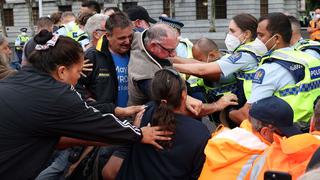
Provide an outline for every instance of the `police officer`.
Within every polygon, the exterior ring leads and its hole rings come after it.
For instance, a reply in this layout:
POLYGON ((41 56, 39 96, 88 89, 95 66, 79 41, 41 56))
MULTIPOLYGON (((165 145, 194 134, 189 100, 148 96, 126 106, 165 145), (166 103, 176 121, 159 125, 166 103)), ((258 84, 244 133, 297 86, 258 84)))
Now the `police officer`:
POLYGON ((218 61, 206 64, 174 64, 175 67, 180 71, 184 73, 190 74, 218 81, 220 80, 220 77, 226 77, 230 75, 235 73, 237 77, 239 90, 236 93, 238 97, 240 105, 243 105, 248 97, 250 96, 251 86, 251 81, 258 64, 260 57, 265 54, 267 50, 263 44, 259 39, 256 39, 256 35, 257 22, 256 18, 249 14, 239 14, 232 18, 229 24, 229 32, 225 40, 225 43, 229 51, 233 53, 229 56, 224 56, 220 59, 218 61))
POLYGON ((60 35, 67 36, 71 38, 80 43, 83 48, 84 50, 87 44, 88 45, 90 41, 88 36, 79 26, 75 21, 76 21, 76 17, 72 12, 68 11, 67 11, 63 13, 61 17, 62 27, 57 30, 56 33, 60 35))
POLYGON ((290 43, 291 46, 296 50, 302 51, 311 55, 320 60, 320 42, 315 41, 308 39, 303 39, 301 35, 301 28, 300 23, 296 18, 292 16, 288 16, 289 19, 291 23, 292 33, 292 37, 290 43))
POLYGON ((265 45, 269 51, 262 59, 260 63, 261 65, 256 72, 253 80, 252 93, 251 97, 243 108, 236 113, 232 114, 232 116, 235 120, 239 120, 239 117, 245 119, 251 104, 261 99, 275 95, 288 102, 294 111, 294 121, 303 128, 307 126, 313 111, 313 103, 320 94, 319 84, 320 80, 320 64, 319 60, 305 53, 293 49, 289 47, 292 33, 290 22, 287 16, 281 13, 272 13, 268 15, 260 18, 257 31, 258 37, 265 45))
POLYGON ((21 32, 17 37, 15 41, 15 51, 18 57, 19 64, 21 64, 22 58, 23 47, 26 42, 29 41, 30 37, 26 34, 27 30, 27 28, 21 28, 20 30, 21 32))

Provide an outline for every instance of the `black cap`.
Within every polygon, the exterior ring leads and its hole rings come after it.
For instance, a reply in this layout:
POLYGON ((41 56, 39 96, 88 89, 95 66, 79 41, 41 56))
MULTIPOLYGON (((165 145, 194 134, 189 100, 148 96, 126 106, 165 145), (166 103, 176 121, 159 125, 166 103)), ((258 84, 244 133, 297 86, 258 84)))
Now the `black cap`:
POLYGON ((152 23, 156 23, 157 21, 150 17, 147 11, 144 7, 138 6, 133 6, 129 8, 125 11, 128 15, 131 21, 134 21, 138 19, 147 21, 148 22, 152 23))
POLYGON ((20 28, 20 31, 23 32, 27 32, 27 28, 23 27, 25 28, 20 28))
POLYGON ((302 133, 294 124, 293 121, 294 113, 292 109, 289 104, 285 101, 277 97, 273 96, 267 98, 265 98, 258 101, 252 104, 251 108, 249 111, 249 115, 257 120, 258 120, 264 123, 273 125, 275 127, 281 131, 281 133, 287 137, 302 133))
POLYGON ((185 25, 181 22, 168 17, 160 16, 159 19, 161 23, 164 23, 172 27, 180 30, 185 25))

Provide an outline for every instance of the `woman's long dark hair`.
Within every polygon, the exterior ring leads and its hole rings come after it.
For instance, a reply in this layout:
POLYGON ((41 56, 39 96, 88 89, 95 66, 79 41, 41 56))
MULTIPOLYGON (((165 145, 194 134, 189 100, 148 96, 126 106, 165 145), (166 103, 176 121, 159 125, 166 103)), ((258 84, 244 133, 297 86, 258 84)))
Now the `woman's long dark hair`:
MULTIPOLYGON (((152 118, 152 125, 157 126, 161 126, 163 130, 167 130, 175 133, 176 125, 175 116, 173 110, 181 105, 181 100, 182 92, 186 87, 179 74, 179 73, 172 69, 162 69, 155 73, 152 83, 152 100, 156 102, 158 106, 155 111, 152 118)), ((158 143, 164 147, 170 147, 172 141, 166 142, 168 141, 159 141, 158 143)))
MULTIPOLYGON (((51 46, 45 50, 34 50, 32 51, 28 60, 31 63, 33 67, 43 72, 50 73, 54 71, 57 67, 62 65, 68 67, 74 64, 79 63, 83 55, 83 51, 80 44, 74 40, 68 37, 60 36, 56 42, 55 46, 51 46)), ((33 38, 36 44, 44 45, 53 37, 52 33, 46 30, 42 30, 33 38)))

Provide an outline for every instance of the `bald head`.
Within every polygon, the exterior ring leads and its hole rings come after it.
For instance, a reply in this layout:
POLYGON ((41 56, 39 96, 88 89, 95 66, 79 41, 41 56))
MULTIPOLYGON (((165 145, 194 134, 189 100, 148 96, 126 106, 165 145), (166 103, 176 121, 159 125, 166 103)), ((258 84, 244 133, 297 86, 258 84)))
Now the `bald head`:
POLYGON ((219 59, 221 56, 221 52, 220 54, 217 44, 212 40, 204 37, 200 39, 193 45, 192 49, 193 57, 198 60, 205 62, 210 62, 219 59))

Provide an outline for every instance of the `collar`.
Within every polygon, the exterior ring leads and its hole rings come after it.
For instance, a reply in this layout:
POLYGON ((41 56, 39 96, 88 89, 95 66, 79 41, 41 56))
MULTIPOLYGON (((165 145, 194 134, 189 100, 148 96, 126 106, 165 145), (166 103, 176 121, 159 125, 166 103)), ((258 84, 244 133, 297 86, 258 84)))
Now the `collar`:
POLYGON ((144 37, 145 39, 147 29, 145 30, 141 33, 141 37, 138 43, 139 43, 140 49, 145 52, 151 61, 153 62, 161 69, 165 66, 172 66, 171 62, 169 60, 165 59, 161 59, 150 53, 145 47, 144 42, 144 37))

